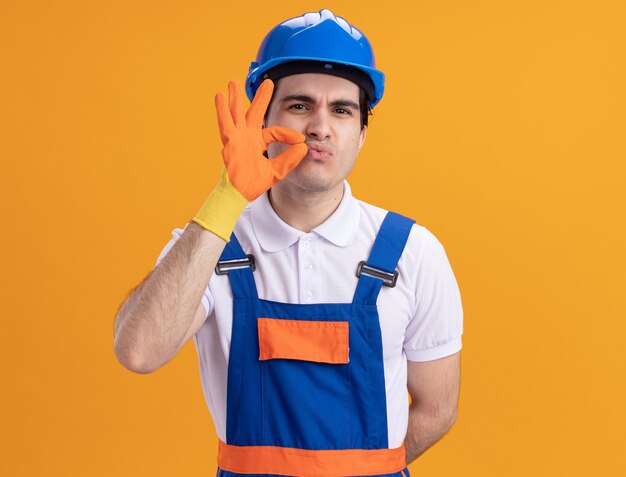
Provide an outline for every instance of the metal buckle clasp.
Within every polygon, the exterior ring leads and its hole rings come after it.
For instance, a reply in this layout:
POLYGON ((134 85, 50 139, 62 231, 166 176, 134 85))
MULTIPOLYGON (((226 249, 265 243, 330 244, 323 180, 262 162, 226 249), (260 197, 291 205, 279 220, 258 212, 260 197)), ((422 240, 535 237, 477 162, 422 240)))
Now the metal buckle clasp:
POLYGON ((359 277, 363 274, 371 277, 380 279, 383 281, 383 285, 393 288, 396 284, 398 276, 397 270, 392 273, 367 265, 365 261, 361 261, 357 267, 356 276, 359 277))
POLYGON ((254 273, 256 268, 254 256, 250 254, 247 254, 245 259, 238 259, 230 260, 218 261, 214 271, 218 275, 227 275, 230 270, 242 269, 243 268, 250 267, 254 273))

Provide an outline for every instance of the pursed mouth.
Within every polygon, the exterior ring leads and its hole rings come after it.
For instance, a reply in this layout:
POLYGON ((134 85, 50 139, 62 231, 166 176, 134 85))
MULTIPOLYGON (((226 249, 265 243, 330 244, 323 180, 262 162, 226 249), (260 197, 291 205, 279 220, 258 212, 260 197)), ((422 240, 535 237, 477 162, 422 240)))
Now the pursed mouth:
POLYGON ((330 147, 324 145, 316 144, 307 144, 308 150, 307 156, 313 159, 325 159, 332 155, 332 151, 330 147))
POLYGON ((308 157, 312 159, 316 159, 320 160, 321 159, 325 159, 329 158, 331 154, 329 152, 321 151, 313 149, 309 149, 307 155, 308 157))

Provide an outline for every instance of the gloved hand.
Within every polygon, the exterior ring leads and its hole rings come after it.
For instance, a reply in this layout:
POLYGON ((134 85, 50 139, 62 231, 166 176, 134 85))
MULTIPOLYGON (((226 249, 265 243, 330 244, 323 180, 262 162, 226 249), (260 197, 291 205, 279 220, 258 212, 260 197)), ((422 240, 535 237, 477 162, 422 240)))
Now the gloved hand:
POLYGON ((265 80, 259 87, 247 112, 244 115, 244 90, 238 81, 229 81, 229 101, 223 93, 218 93, 215 98, 220 134, 223 145, 222 154, 225 166, 222 170, 220 180, 199 211, 192 220, 201 226, 228 241, 234 226, 246 205, 261 195, 282 179, 306 156, 307 148, 304 135, 288 128, 276 126, 263 129, 263 119, 271 98, 274 86, 272 80, 265 80), (291 145, 287 150, 271 160, 263 155, 269 143, 277 141, 291 145))

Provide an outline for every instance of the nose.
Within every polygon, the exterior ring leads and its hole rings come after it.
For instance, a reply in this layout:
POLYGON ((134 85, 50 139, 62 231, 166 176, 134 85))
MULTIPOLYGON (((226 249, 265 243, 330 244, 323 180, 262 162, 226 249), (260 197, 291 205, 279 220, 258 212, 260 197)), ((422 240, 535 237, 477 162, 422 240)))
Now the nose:
POLYGON ((319 141, 321 141, 329 138, 331 134, 331 129, 329 113, 322 108, 319 108, 312 113, 309 117, 305 132, 307 136, 319 141))

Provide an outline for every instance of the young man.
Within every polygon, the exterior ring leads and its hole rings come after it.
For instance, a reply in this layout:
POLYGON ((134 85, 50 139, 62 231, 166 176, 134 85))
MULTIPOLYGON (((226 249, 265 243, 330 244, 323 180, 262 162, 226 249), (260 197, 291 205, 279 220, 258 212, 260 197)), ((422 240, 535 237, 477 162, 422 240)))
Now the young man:
POLYGON ((459 389, 462 312, 459 290, 442 245, 428 230, 411 220, 355 199, 346 180, 366 139, 368 111, 382 98, 384 75, 375 69, 372 47, 360 31, 326 9, 286 21, 267 34, 245 84, 252 105, 245 112, 242 87, 236 82, 229 83, 229 96, 217 94, 216 103, 225 166, 220 181, 196 216, 183 230, 178 229, 157 260, 157 266, 121 306, 115 321, 115 351, 121 363, 135 372, 152 372, 172 359, 191 337, 198 351, 203 390, 219 436, 218 468, 224 476, 257 474, 307 476, 407 475, 406 465, 442 437, 456 419, 459 389))

